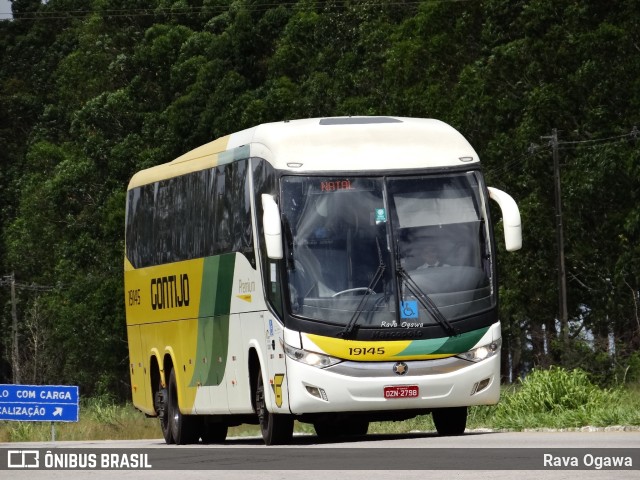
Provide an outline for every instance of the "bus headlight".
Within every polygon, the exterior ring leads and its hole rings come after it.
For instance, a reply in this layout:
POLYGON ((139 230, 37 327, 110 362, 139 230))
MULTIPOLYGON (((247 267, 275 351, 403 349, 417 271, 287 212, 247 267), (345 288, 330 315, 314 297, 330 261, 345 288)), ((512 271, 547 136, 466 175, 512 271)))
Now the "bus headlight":
POLYGON ((501 338, 488 344, 478 347, 467 352, 462 353, 457 355, 457 357, 470 361, 475 362, 479 362, 483 360, 487 359, 497 354, 499 354, 501 346, 501 338))
POLYGON ((302 349, 295 348, 285 343, 284 348, 285 354, 291 359, 319 368, 325 368, 341 362, 341 360, 331 356, 309 351, 302 349))

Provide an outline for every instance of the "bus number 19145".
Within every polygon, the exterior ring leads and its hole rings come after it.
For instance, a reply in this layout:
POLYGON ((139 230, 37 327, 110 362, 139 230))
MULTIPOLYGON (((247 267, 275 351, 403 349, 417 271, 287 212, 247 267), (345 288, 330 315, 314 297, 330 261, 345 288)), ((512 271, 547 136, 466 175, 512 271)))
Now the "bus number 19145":
POLYGON ((370 348, 362 347, 349 347, 349 355, 353 356, 376 355, 385 355, 385 347, 368 347, 370 348))
POLYGON ((128 302, 129 306, 134 306, 139 305, 141 304, 141 300, 140 289, 136 289, 132 290, 128 290, 128 302))

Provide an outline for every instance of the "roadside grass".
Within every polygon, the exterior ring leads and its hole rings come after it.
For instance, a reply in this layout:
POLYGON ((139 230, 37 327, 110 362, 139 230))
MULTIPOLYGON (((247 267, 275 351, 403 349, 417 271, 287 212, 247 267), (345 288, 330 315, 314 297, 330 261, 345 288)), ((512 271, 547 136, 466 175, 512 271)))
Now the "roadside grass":
MULTIPOLYGON (((589 426, 602 427, 623 425, 628 426, 640 426, 640 384, 627 385, 623 388, 603 389, 593 384, 582 370, 565 370, 558 367, 547 370, 534 370, 519 384, 504 389, 500 403, 496 406, 470 407, 467 424, 468 429, 519 430, 544 428, 557 429, 569 429, 589 426)), ((107 396, 81 400, 79 423, 55 423, 56 441, 95 440, 157 439, 163 442, 158 420, 154 418, 147 418, 130 404, 120 405, 107 396)), ((0 422, 0 442, 51 442, 51 424, 47 422, 0 422)), ((430 415, 423 415, 413 419, 397 422, 372 422, 368 433, 393 434, 416 432, 436 432, 430 415)), ((254 424, 229 428, 228 437, 260 436, 260 428, 254 424)), ((295 433, 315 434, 313 426, 296 422, 295 433)))
MULTIPOLYGON (((87 399, 81 399, 79 422, 55 422, 55 439, 61 441, 86 440, 120 440, 138 438, 143 439, 158 438, 160 434, 157 419, 148 419, 131 405, 119 405, 107 396, 87 399)), ((52 440, 52 428, 50 422, 1 422, 0 427, 0 442, 13 442, 24 441, 43 442, 52 440)))
POLYGON ((618 425, 640 425, 640 388, 637 384, 622 388, 603 389, 590 381, 587 373, 579 369, 569 370, 553 368, 546 370, 534 370, 512 391, 505 394, 500 404, 496 407, 491 416, 492 428, 518 430, 537 428, 578 428, 587 426, 602 427, 618 425))

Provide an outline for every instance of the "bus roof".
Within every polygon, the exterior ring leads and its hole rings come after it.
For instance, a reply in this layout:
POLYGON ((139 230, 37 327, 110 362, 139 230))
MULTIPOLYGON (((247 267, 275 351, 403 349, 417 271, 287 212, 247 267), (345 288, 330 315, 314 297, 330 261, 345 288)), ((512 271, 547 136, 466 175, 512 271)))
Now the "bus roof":
POLYGON ((450 167, 479 162, 478 155, 466 139, 454 128, 439 120, 396 117, 329 117, 286 121, 263 124, 223 137, 195 149, 170 162, 138 172, 130 181, 130 189, 138 186, 231 162, 240 158, 260 157, 270 162, 275 168, 292 172, 361 171, 450 167))

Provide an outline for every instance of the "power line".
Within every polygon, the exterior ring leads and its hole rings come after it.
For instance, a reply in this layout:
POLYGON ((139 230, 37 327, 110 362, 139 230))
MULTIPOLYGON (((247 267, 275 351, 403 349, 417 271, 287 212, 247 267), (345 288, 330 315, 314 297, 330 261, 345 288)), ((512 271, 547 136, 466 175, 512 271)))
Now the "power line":
POLYGON ((54 290, 56 287, 53 286, 41 285, 33 283, 30 284, 17 282, 13 274, 8 275, 4 275, 0 281, 0 286, 10 286, 18 290, 37 291, 42 292, 54 290))
POLYGON ((524 154, 519 157, 514 158, 500 165, 499 167, 486 169, 486 175, 499 175, 508 171, 525 160, 529 156, 526 154, 524 154))
MULTIPOLYGON (((39 10, 20 12, 15 19, 20 20, 57 20, 75 18, 81 18, 87 15, 96 13, 108 18, 131 17, 150 17, 164 15, 182 16, 205 13, 223 13, 231 9, 231 5, 221 6, 197 6, 118 9, 84 10, 53 10, 49 11, 45 8, 39 10)), ((359 3, 356 4, 346 1, 338 1, 328 5, 323 1, 308 2, 301 5, 299 1, 269 2, 242 6, 243 10, 251 12, 261 12, 282 6, 286 8, 294 7, 299 5, 303 8, 321 8, 325 10, 347 8, 357 8, 361 9, 382 6, 419 6, 425 2, 419 1, 387 1, 359 3)), ((478 0, 432 0, 428 3, 470 3, 478 0)), ((0 12, 0 16, 10 16, 13 12, 0 12)))
MULTIPOLYGON (((558 141, 558 147, 564 149, 590 145, 599 146, 605 144, 619 143, 623 140, 630 139, 637 140, 640 136, 640 131, 635 125, 630 132, 625 134, 611 136, 593 139, 570 141, 558 141)), ((538 150, 551 147, 551 142, 543 145, 539 145, 532 143, 529 148, 529 152, 533 153, 538 150)), ((541 137, 546 139, 551 137, 541 137)))
MULTIPOLYGON (((566 150, 580 147, 593 148, 605 145, 619 143, 625 140, 632 140, 637 141, 640 137, 640 131, 637 126, 634 126, 629 133, 604 137, 600 138, 572 141, 562 141, 558 140, 557 147, 560 150, 566 150)), ((514 167, 522 162, 526 159, 540 151, 547 151, 553 148, 551 141, 543 144, 537 144, 532 142, 527 149, 527 152, 496 167, 486 169, 487 175, 500 175, 510 170, 514 167)), ((548 139, 552 137, 542 137, 548 139)))
POLYGON ((595 139, 582 140, 578 141, 567 141, 557 142, 561 146, 576 146, 600 144, 613 143, 617 143, 622 140, 632 138, 636 140, 640 134, 640 132, 636 126, 634 126, 631 132, 626 134, 595 139))

